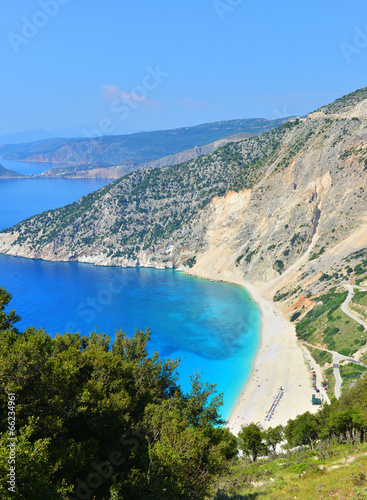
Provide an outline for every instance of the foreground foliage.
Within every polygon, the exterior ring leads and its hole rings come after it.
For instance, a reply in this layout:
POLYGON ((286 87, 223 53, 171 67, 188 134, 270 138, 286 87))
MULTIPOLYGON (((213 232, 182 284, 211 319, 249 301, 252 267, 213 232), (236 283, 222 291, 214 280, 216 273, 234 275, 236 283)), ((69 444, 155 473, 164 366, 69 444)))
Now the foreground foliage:
POLYGON ((176 370, 179 361, 161 360, 157 354, 148 355, 149 331, 136 331, 134 336, 129 338, 122 332, 118 333, 112 347, 106 335, 93 332, 89 337, 68 333, 51 338, 45 331, 28 328, 23 332, 16 331, 14 324, 18 318, 14 311, 5 314, 5 308, 11 297, 4 289, 0 289, 0 430, 0 498, 6 499, 14 498, 14 493, 8 492, 7 476, 9 469, 8 393, 15 393, 16 433, 16 499, 23 499, 115 499, 144 498, 148 499, 203 498, 208 492, 214 476, 225 470, 227 459, 236 453, 236 440, 227 430, 217 426, 221 421, 218 411, 222 397, 215 394, 214 386, 203 384, 197 376, 193 376, 191 393, 185 395, 177 383, 176 370))
POLYGON ((177 383, 176 370, 179 361, 159 359, 158 354, 148 354, 149 331, 138 331, 130 338, 120 331, 112 345, 105 335, 94 332, 87 336, 68 333, 51 338, 42 330, 28 328, 23 332, 14 327, 19 319, 14 310, 7 309, 12 295, 0 287, 0 499, 13 499, 15 494, 8 490, 9 456, 9 437, 8 414, 9 394, 14 394, 16 421, 16 499, 93 499, 97 500, 146 499, 215 498, 325 498, 329 496, 367 498, 367 378, 363 377, 339 399, 314 414, 306 413, 288 421, 286 426, 265 430, 258 424, 252 423, 242 428, 237 440, 223 425, 218 411, 222 397, 215 394, 215 387, 201 382, 197 375, 193 376, 190 394, 184 394, 177 383), (237 446, 243 451, 243 458, 237 457, 237 446), (283 449, 281 455, 277 455, 281 441, 283 449))

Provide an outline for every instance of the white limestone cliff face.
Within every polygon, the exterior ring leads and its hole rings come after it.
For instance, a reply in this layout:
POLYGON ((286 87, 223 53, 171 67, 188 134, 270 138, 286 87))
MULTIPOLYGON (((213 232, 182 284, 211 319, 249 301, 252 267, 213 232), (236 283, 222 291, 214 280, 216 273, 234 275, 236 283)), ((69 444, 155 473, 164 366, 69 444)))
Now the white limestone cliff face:
MULTIPOLYGON (((265 289, 267 283, 275 283, 267 289, 269 294, 274 293, 288 282, 288 275, 297 267, 307 267, 311 276, 321 256, 331 255, 334 248, 367 224, 367 118, 346 117, 350 112, 363 114, 367 107, 367 100, 363 100, 333 119, 329 113, 326 118, 318 115, 302 121, 287 132, 277 158, 266 166, 263 174, 251 189, 236 191, 230 190, 223 196, 217 196, 187 224, 167 238, 163 237, 147 248, 140 248, 132 255, 123 254, 124 249, 115 237, 102 240, 106 231, 116 219, 118 213, 113 210, 115 199, 113 192, 108 191, 90 208, 98 214, 92 226, 83 226, 84 213, 58 236, 38 249, 36 244, 37 238, 18 241, 19 232, 0 234, 0 252, 12 255, 50 260, 87 262, 97 265, 187 269, 194 264, 191 273, 218 279, 233 281, 230 277, 236 276, 265 289), (318 256, 310 265, 301 260, 310 258, 313 253, 318 256), (111 247, 122 250, 120 256, 106 250, 111 247), (98 236, 93 244, 88 244, 89 235, 98 236), (75 246, 75 238, 79 239, 75 246)), ((42 236, 44 228, 40 228, 38 237, 42 236)))

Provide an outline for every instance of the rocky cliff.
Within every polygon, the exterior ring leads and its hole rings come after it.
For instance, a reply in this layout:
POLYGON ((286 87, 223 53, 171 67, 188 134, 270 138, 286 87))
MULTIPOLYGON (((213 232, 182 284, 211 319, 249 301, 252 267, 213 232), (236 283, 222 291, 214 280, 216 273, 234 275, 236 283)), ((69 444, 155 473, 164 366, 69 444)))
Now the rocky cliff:
POLYGON ((285 306, 290 296, 297 297, 297 288, 317 293, 326 283, 317 281, 322 272, 337 265, 352 252, 367 246, 367 108, 366 89, 362 89, 302 119, 297 119, 260 136, 229 144, 208 155, 177 165, 134 172, 71 205, 30 218, 0 234, 0 252, 41 259, 89 262, 100 265, 176 267, 219 280, 234 274, 259 286, 268 297, 283 293, 285 306))

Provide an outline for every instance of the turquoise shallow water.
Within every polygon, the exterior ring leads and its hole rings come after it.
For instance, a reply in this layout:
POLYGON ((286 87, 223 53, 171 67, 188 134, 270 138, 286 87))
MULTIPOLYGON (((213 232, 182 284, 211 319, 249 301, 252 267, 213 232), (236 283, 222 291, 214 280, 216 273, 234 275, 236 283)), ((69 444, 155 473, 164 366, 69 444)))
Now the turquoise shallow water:
POLYGON ((186 276, 171 270, 109 268, 75 263, 52 263, 0 255, 0 269, 1 285, 13 293, 12 306, 22 315, 21 328, 28 326, 43 327, 50 334, 67 331, 90 332, 96 327, 113 338, 116 331, 121 328, 129 335, 136 329, 150 328, 152 333, 150 352, 157 351, 164 357, 183 358, 179 371, 181 384, 185 390, 189 390, 189 378, 195 372, 201 372, 205 381, 217 384, 218 392, 224 392, 223 416, 227 418, 245 382, 249 376, 259 343, 260 313, 258 307, 243 288, 231 284, 214 282, 186 276))
MULTIPOLYGON (((179 371, 180 381, 185 390, 189 390, 189 378, 195 372, 203 373, 203 380, 216 384, 219 392, 224 392, 224 404, 222 415, 227 419, 243 386, 251 374, 252 365, 260 343, 260 309, 242 287, 225 283, 213 282, 183 275, 172 270, 138 269, 126 269, 94 266, 76 263, 52 263, 0 255, 0 285, 10 290, 13 295, 12 305, 22 317, 21 328, 28 326, 43 327, 51 336, 57 332, 76 331, 87 333, 96 327, 113 338, 116 330, 122 329, 128 334, 132 334, 135 328, 150 328, 152 333, 151 352, 155 350, 165 357, 182 358, 179 371)), ((48 185, 47 201, 44 196, 44 179, 30 181, 0 181, 0 228, 7 227, 28 215, 72 201, 92 190, 90 185, 82 184, 76 185, 74 180, 65 179, 63 184, 53 180, 48 185), (30 196, 33 200, 31 207, 27 201, 30 196)))

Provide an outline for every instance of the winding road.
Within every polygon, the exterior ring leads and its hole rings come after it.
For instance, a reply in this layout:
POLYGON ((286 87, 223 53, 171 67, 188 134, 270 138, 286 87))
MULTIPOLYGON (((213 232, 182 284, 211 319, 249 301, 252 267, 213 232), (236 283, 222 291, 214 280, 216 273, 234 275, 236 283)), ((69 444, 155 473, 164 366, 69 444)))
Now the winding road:
MULTIPOLYGON (((304 344, 308 346, 313 348, 331 353, 333 357, 333 373, 336 381, 334 390, 336 398, 339 399, 341 394, 342 379, 340 375, 339 364, 341 360, 346 360, 353 363, 363 366, 367 368, 367 365, 364 364, 354 359, 340 354, 340 353, 323 348, 318 347, 314 345, 304 342, 304 344)), ((363 321, 355 315, 350 311, 348 306, 354 295, 354 288, 361 289, 359 290, 367 291, 366 289, 358 286, 347 285, 348 294, 346 300, 342 303, 341 307, 342 311, 350 317, 350 318, 364 326, 367 330, 367 323, 363 321)))
POLYGON ((363 321, 355 315, 350 311, 348 306, 354 295, 354 287, 363 291, 367 291, 366 289, 358 286, 348 285, 347 284, 348 295, 346 299, 341 306, 342 311, 354 320, 361 324, 362 325, 367 329, 367 323, 363 321))

